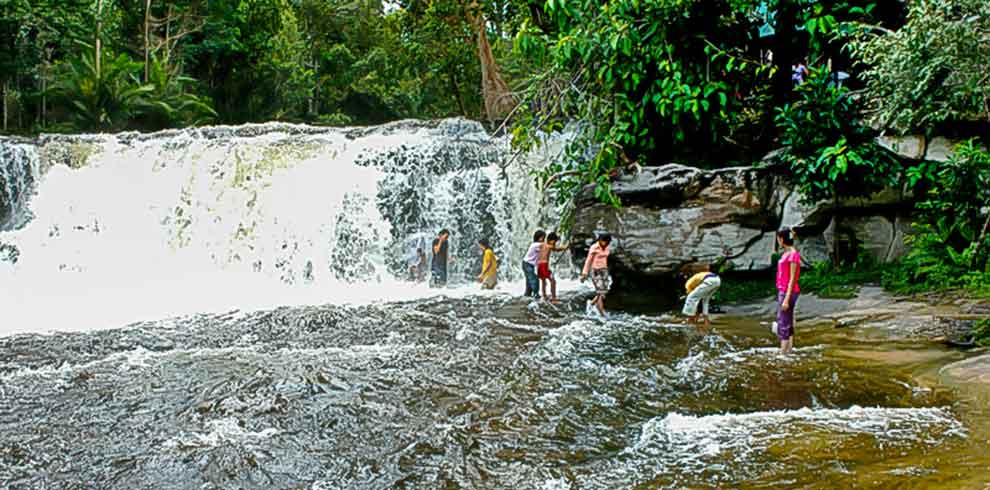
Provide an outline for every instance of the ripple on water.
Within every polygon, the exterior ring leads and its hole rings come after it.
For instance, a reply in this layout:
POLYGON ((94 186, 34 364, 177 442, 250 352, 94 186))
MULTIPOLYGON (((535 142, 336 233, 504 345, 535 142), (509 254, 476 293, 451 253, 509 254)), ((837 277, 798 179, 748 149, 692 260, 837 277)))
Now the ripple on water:
POLYGON ((789 479, 791 471, 802 466, 807 472, 809 461, 819 456, 822 461, 837 461, 852 454, 861 455, 866 448, 878 460, 902 454, 902 449, 920 446, 934 447, 954 439, 967 438, 966 430, 947 408, 891 408, 854 406, 846 409, 817 409, 805 408, 794 410, 696 416, 671 413, 647 421, 633 444, 620 454, 621 463, 614 465, 600 478, 593 478, 598 485, 610 480, 631 484, 697 481, 702 478, 723 484, 736 484, 771 473, 781 480, 789 479))

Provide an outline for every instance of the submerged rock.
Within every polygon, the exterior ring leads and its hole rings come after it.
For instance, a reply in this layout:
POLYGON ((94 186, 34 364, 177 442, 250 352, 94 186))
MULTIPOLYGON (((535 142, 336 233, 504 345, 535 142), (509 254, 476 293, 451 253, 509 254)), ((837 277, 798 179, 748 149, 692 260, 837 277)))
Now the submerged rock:
POLYGON ((968 383, 990 384, 990 354, 984 354, 977 357, 953 363, 943 367, 939 372, 940 376, 951 381, 957 382, 968 383))

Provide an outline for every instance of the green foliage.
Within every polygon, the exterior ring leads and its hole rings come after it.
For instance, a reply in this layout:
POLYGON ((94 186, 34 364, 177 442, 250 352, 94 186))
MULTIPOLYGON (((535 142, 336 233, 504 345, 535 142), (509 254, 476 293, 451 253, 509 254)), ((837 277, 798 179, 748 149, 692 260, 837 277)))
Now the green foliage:
POLYGON ((150 60, 148 85, 153 87, 148 97, 149 103, 155 110, 146 111, 142 118, 141 123, 144 129, 159 129, 173 127, 195 126, 212 122, 217 115, 213 108, 211 100, 205 96, 197 95, 195 91, 198 82, 193 78, 173 73, 154 55, 150 60))
POLYGON ((548 59, 550 70, 533 81, 529 95, 531 112, 520 117, 514 132, 514 144, 525 148, 547 132, 562 129, 565 122, 574 119, 589 122, 576 128, 585 147, 592 142, 598 150, 589 158, 568 158, 540 174, 544 185, 550 183, 565 196, 584 184, 596 184, 596 198, 617 204, 609 188, 610 175, 618 167, 656 155, 673 155, 675 148, 699 147, 722 144, 739 106, 736 93, 743 86, 758 84, 772 73, 770 67, 747 57, 736 40, 750 28, 747 22, 738 23, 727 4, 687 0, 642 1, 548 0, 545 7, 554 30, 551 34, 525 25, 516 40, 517 49, 530 56, 548 59))
POLYGON ((104 49, 101 54, 101 68, 98 73, 96 66, 96 53, 92 46, 88 46, 89 52, 82 57, 60 64, 61 73, 59 77, 59 83, 53 86, 52 94, 72 109, 72 124, 76 129, 89 130, 119 130, 125 128, 132 119, 148 109, 149 103, 146 97, 154 90, 154 86, 141 84, 137 77, 143 65, 132 60, 125 54, 115 55, 108 49, 104 49))
POLYGON ((124 54, 115 55, 108 49, 102 50, 100 71, 96 69, 94 47, 86 45, 87 52, 80 58, 60 63, 56 68, 59 82, 50 89, 53 98, 72 108, 70 124, 74 130, 120 130, 133 126, 137 120, 144 128, 155 129, 207 122, 215 115, 208 100, 186 91, 195 81, 187 77, 170 75, 156 59, 151 60, 149 83, 142 83, 139 78, 144 66, 124 54))
POLYGON ((986 77, 987 63, 990 58, 990 3, 985 0, 910 0, 906 26, 895 31, 864 26, 865 34, 850 45, 865 69, 862 75, 868 82, 867 95, 872 117, 877 124, 904 132, 927 129, 938 122, 960 120, 990 120, 990 77, 986 77))
POLYGON ((917 205, 918 210, 915 226, 917 233, 907 238, 911 248, 898 269, 891 272, 885 279, 891 288, 903 291, 919 291, 957 288, 990 289, 990 270, 987 266, 990 253, 990 234, 985 230, 989 222, 985 207, 990 200, 990 155, 975 139, 958 145, 948 163, 924 162, 908 169, 909 182, 922 189, 927 188, 924 199, 917 205))
POLYGON ((975 344, 979 346, 990 346, 990 319, 982 319, 977 321, 973 332, 974 337, 973 339, 975 344))
POLYGON ((433 118, 459 115, 478 119, 482 116, 481 73, 474 17, 484 15, 487 34, 504 79, 511 81, 516 74, 534 69, 530 63, 512 54, 510 42, 520 22, 534 12, 528 0, 482 0, 470 3, 454 0, 151 0, 148 13, 145 2, 105 0, 99 20, 93 0, 0 0, 0 85, 6 95, 4 109, 19 123, 18 131, 39 130, 53 123, 66 128, 126 128, 147 129, 212 122, 231 123, 276 120, 305 121, 322 124, 370 124, 405 118, 433 118), (79 40, 92 44, 97 36, 120 65, 106 85, 124 87, 135 74, 143 85, 154 85, 154 93, 121 101, 122 89, 108 99, 81 86, 70 96, 71 81, 87 77, 81 59, 93 56, 78 45, 79 40), (81 109, 74 101, 83 102, 90 114, 74 114, 81 109), (153 21, 145 37, 145 14, 153 21), (158 109, 142 107, 141 100, 157 105, 158 109), (104 114, 91 113, 102 105, 104 114))
POLYGON ((883 275, 891 266, 879 263, 864 253, 859 253, 854 260, 840 263, 837 268, 831 261, 819 262, 801 272, 801 288, 803 293, 812 293, 825 298, 847 299, 854 298, 860 286, 868 284, 881 284, 883 280, 883 275))
POLYGON ((786 158, 790 162, 793 178, 806 198, 810 200, 834 200, 841 196, 846 197, 866 196, 896 183, 901 170, 895 158, 875 143, 870 130, 859 123, 858 104, 850 97, 847 89, 830 84, 824 71, 812 70, 810 78, 796 89, 801 100, 777 109, 776 123, 781 133, 781 142, 787 146, 786 158))
MULTIPOLYGON (((592 155, 577 150, 537 173, 542 186, 550 186, 565 201, 587 185, 593 185, 598 200, 618 205, 609 183, 617 171, 636 162, 643 165, 686 160, 694 164, 719 166, 759 159, 774 143, 773 107, 791 99, 790 66, 798 57, 838 57, 841 46, 834 37, 848 30, 848 21, 870 19, 875 2, 776 1, 626 0, 603 2, 592 0, 549 0, 544 3, 548 21, 542 27, 527 21, 520 26, 515 42, 516 52, 546 65, 546 69, 532 77, 525 93, 529 102, 514 123, 513 144, 524 150, 553 132, 569 127, 582 148, 594 148, 592 155), (775 61, 764 55, 768 41, 760 39, 761 26, 777 31, 771 42, 775 61), (574 120, 585 124, 567 126, 574 120)), ((839 145, 835 152, 847 151, 839 145)))
POLYGON ((722 285, 712 300, 717 304, 728 304, 749 302, 771 298, 776 295, 776 287, 772 277, 768 277, 756 279, 749 277, 742 277, 722 276, 722 285))

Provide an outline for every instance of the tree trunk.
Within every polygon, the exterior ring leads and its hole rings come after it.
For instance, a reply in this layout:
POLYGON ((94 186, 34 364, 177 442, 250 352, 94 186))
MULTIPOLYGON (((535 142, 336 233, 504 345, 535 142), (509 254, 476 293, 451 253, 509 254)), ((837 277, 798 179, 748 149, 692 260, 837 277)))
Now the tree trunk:
POLYGON ((166 15, 165 32, 165 41, 164 45, 165 53, 163 62, 166 67, 168 66, 171 52, 170 51, 170 33, 171 35, 170 27, 172 18, 173 6, 169 4, 168 11, 166 15))
POLYGON ((3 83, 2 90, 3 114, 3 130, 5 133, 8 129, 8 100, 9 80, 5 79, 3 83))
POLYGON ((778 4, 776 19, 776 29, 773 44, 773 63, 777 67, 772 82, 774 106, 780 106, 788 102, 792 91, 791 70, 791 64, 801 57, 802 53, 797 51, 800 45, 796 38, 796 28, 798 9, 795 0, 781 0, 778 4))
POLYGON ((150 31, 150 14, 151 0, 146 0, 145 8, 144 29, 144 82, 148 83, 149 79, 150 45, 149 37, 150 31))
POLYGON ((41 81, 41 95, 40 126, 43 130, 47 125, 47 88, 48 66, 48 61, 47 59, 43 62, 41 81))
POLYGON ((838 228, 838 223, 839 197, 833 190, 832 218, 835 225, 833 232, 832 248, 831 252, 833 263, 833 269, 838 270, 840 267, 840 259, 839 255, 840 249, 839 238, 836 232, 838 228))
POLYGON ((459 107, 461 115, 468 117, 468 113, 467 112, 462 98, 460 89, 456 79, 456 76, 452 68, 449 72, 449 78, 454 94, 455 99, 459 107))
MULTIPOLYGON (((18 100, 17 109, 17 127, 23 131, 24 126, 23 119, 23 112, 22 101, 18 100)), ((15 77, 15 88, 18 95, 20 100, 20 93, 21 95, 20 77, 15 77)))
POLYGON ((319 63, 315 54, 312 50, 310 53, 310 62, 313 72, 313 87, 309 94, 307 111, 308 113, 308 117, 312 119, 316 117, 317 111, 317 99, 319 95, 319 63))
POLYGON ((101 74, 101 38, 102 14, 103 0, 97 0, 97 16, 96 21, 95 44, 95 67, 96 77, 98 81, 102 79, 101 74))
POLYGON ((486 22, 483 14, 474 15, 469 12, 468 17, 477 32, 478 55, 481 67, 482 78, 481 83, 481 92, 483 97, 486 116, 489 122, 493 123, 497 120, 506 117, 515 107, 516 102, 507 85, 501 77, 491 46, 488 40, 486 22))
POLYGON ((982 256, 984 245, 989 231, 990 233, 990 212, 988 212, 978 239, 976 247, 974 251, 973 257, 981 272, 986 263, 982 256))

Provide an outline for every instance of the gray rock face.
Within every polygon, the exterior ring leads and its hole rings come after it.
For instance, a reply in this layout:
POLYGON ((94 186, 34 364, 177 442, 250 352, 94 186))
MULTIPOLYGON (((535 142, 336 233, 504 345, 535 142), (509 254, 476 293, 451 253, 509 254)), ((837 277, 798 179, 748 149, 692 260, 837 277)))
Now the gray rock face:
POLYGON ((775 231, 783 226, 796 228, 805 260, 808 264, 828 259, 833 240, 838 240, 842 250, 862 249, 881 262, 893 260, 905 254, 904 235, 910 231, 904 224, 912 206, 910 198, 897 190, 882 192, 870 198, 844 201, 835 206, 830 203, 807 203, 798 192, 785 186, 783 178, 766 169, 739 167, 710 171, 675 164, 646 168, 637 174, 620 176, 612 186, 624 205, 619 209, 596 202, 589 186, 579 196, 572 229, 575 262, 580 263, 597 233, 608 232, 615 238, 610 265, 617 278, 630 278, 629 284, 670 280, 681 271, 696 264, 725 260, 737 271, 764 271, 773 268, 771 257, 775 250, 775 231))
POLYGON ((904 158, 915 160, 919 160, 925 158, 926 148, 926 140, 924 136, 918 135, 909 135, 907 136, 879 136, 876 140, 879 145, 896 154, 904 158))

